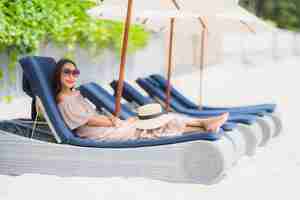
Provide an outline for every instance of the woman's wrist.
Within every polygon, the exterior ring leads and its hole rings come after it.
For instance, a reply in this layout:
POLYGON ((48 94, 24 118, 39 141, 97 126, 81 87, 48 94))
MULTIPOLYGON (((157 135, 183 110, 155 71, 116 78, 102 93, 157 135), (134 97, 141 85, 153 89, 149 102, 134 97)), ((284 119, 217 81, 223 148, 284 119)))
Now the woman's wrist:
POLYGON ((110 116, 108 117, 113 127, 114 126, 116 125, 116 118, 114 116, 110 116))

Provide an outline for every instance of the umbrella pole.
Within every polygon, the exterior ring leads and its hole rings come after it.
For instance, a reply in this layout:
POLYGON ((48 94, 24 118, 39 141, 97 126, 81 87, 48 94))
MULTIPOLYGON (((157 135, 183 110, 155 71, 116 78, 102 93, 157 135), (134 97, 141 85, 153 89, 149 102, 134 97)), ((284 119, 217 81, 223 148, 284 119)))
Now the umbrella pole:
POLYGON ((126 56, 128 44, 128 40, 130 25, 132 10, 133 0, 128 0, 127 15, 126 17, 122 43, 121 54, 120 66, 118 83, 117 87, 116 98, 115 107, 115 111, 114 115, 119 118, 119 114, 121 109, 121 100, 123 89, 123 85, 125 74, 125 70, 126 56))
MULTIPOLYGON (((200 64, 200 88, 199 103, 199 107, 200 111, 202 109, 203 95, 202 96, 203 90, 203 75, 204 65, 204 61, 205 53, 204 55, 205 47, 206 38, 207 30, 207 26, 204 20, 200 17, 199 16, 199 21, 202 27, 201 42, 201 47, 200 64)), ((180 6, 176 0, 172 0, 173 5, 175 6, 177 10, 179 10, 181 9, 180 6)))
POLYGON ((201 110, 203 106, 203 77, 204 73, 205 57, 206 44, 207 40, 206 35, 207 37, 207 28, 206 24, 202 18, 199 18, 199 20, 202 26, 201 37, 201 47, 200 52, 201 50, 200 59, 200 86, 199 103, 199 109, 201 110))
POLYGON ((166 97, 166 111, 168 112, 170 111, 170 107, 171 85, 171 77, 172 65, 173 53, 173 49, 174 31, 174 25, 175 19, 173 18, 171 18, 170 23, 170 28, 169 41, 168 54, 167 71, 167 80, 166 97))

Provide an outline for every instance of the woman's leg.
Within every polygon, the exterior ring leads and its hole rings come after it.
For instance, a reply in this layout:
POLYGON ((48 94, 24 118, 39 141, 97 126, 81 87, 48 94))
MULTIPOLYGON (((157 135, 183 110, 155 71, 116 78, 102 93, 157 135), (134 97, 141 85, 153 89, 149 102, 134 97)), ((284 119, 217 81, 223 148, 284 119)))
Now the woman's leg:
POLYGON ((208 131, 216 131, 227 121, 229 114, 230 113, 225 113, 221 115, 216 117, 212 117, 204 119, 194 119, 191 121, 187 123, 187 127, 202 127, 208 131))
POLYGON ((206 132, 208 131, 204 128, 198 127, 187 126, 184 128, 184 132, 183 133, 195 132, 198 131, 202 132, 206 132))

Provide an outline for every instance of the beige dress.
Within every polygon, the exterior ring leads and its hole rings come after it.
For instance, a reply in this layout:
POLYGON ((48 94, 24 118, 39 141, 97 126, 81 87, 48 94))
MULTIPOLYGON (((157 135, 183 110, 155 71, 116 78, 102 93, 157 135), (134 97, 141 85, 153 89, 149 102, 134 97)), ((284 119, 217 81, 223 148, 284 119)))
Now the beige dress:
POLYGON ((59 109, 63 117, 65 122, 71 130, 75 130, 75 132, 79 137, 84 138, 104 140, 125 140, 147 138, 153 138, 180 135, 182 134, 185 128, 185 124, 191 119, 184 116, 175 114, 168 114, 168 117, 172 118, 166 125, 160 128, 152 130, 141 130, 136 128, 132 122, 120 121, 117 127, 111 127, 89 126, 87 124, 89 118, 98 114, 91 104, 81 95, 79 91, 75 91, 72 95, 65 97, 63 101, 58 104, 59 109))

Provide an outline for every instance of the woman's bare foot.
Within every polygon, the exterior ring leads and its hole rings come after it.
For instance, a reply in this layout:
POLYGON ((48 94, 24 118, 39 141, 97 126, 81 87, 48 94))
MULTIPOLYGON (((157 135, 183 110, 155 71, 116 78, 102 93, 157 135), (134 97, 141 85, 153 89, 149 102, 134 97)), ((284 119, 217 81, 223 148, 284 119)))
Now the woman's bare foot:
POLYGON ((219 128, 226 122, 229 116, 229 112, 225 113, 211 121, 207 121, 205 124, 205 127, 207 131, 209 131, 218 132, 219 128))

